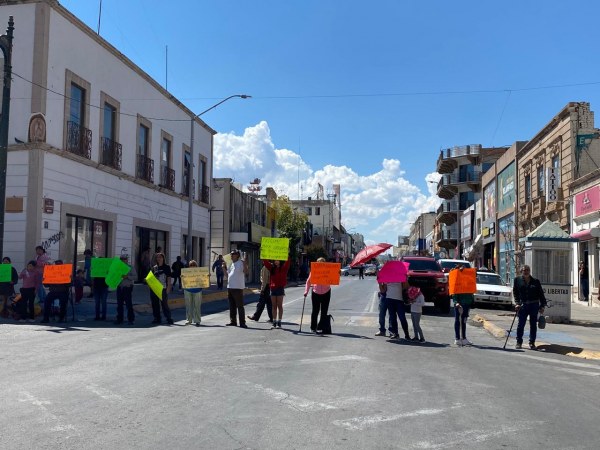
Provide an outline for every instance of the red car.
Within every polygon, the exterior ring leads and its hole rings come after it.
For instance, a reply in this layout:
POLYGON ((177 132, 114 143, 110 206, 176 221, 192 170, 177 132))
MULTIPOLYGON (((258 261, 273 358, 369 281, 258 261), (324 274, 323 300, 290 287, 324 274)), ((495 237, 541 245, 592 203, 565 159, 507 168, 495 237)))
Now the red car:
POLYGON ((409 271, 408 275, 409 283, 420 288, 423 293, 426 302, 431 302, 442 312, 447 314, 450 310, 450 297, 448 291, 448 284, 447 279, 440 266, 434 258, 415 256, 405 256, 401 260, 409 263, 409 271))

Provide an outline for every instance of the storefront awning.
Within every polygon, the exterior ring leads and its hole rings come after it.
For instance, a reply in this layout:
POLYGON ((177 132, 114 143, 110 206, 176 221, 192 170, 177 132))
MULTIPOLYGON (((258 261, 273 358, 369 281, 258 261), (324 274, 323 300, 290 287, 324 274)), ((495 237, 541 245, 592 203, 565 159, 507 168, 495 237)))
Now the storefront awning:
POLYGON ((587 240, 600 237, 600 228, 596 227, 595 228, 587 229, 578 231, 571 234, 570 237, 575 238, 581 240, 587 240))

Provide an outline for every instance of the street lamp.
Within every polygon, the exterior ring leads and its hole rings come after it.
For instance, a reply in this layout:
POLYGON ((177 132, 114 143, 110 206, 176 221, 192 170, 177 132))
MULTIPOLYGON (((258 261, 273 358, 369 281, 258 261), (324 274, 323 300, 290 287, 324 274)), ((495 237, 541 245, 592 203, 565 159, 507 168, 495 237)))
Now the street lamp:
POLYGON ((193 239, 192 237, 193 215, 193 195, 194 191, 193 184, 194 160, 194 123, 197 118, 214 109, 223 103, 233 98, 240 98, 244 99, 251 98, 251 95, 237 94, 228 97, 196 115, 191 118, 190 149, 190 159, 188 177, 188 229, 186 251, 186 259, 188 264, 192 257, 192 243, 193 239))
POLYGON ((13 16, 9 16, 9 20, 6 34, 0 36, 0 49, 2 50, 4 58, 2 100, 0 126, 0 256, 3 255, 4 226, 5 210, 6 183, 8 136, 10 105, 10 96, 12 72, 12 67, 11 63, 12 55, 12 46, 14 26, 13 16))

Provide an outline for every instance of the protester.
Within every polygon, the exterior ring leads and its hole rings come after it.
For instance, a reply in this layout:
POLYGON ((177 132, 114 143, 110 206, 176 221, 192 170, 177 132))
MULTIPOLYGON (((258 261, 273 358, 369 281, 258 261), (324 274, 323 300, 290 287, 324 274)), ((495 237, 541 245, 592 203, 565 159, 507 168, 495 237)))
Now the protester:
POLYGON ((140 265, 141 269, 140 280, 144 280, 150 271, 152 267, 152 257, 150 247, 146 246, 143 250, 140 256, 140 265))
POLYGON ((220 254, 219 253, 217 260, 216 259, 212 266, 212 271, 216 274, 217 284, 218 289, 223 289, 224 272, 225 268, 225 262, 222 255, 220 254))
POLYGON ((516 348, 521 350, 522 346, 525 325, 528 317, 530 322, 529 347, 533 350, 537 349, 535 343, 537 331, 538 313, 543 314, 547 303, 542 286, 539 280, 532 277, 530 266, 526 265, 522 268, 522 275, 515 278, 513 286, 513 294, 516 305, 516 310, 518 315, 517 336, 517 341, 516 348))
POLYGON ((587 302, 589 295, 589 273, 588 268, 583 261, 579 261, 579 276, 580 296, 580 300, 587 302))
MULTIPOLYGON (((202 290, 201 286, 196 288, 184 288, 184 295, 186 311, 186 325, 190 325, 195 322, 195 325, 198 327, 201 323, 201 312, 202 294, 202 290)), ((189 267, 198 267, 198 263, 194 260, 189 261, 189 267)))
POLYGON ((170 266, 165 261, 165 256, 162 252, 155 255, 156 264, 151 269, 154 276, 162 285, 162 291, 160 299, 151 288, 150 290, 150 294, 154 320, 153 319, 152 324, 161 324, 161 305, 162 307, 162 311, 168 324, 173 324, 171 313, 168 303, 168 295, 171 291, 172 287, 171 275, 172 275, 170 266))
POLYGON ((414 333, 413 342, 418 340, 421 344, 425 342, 424 336, 420 324, 422 313, 422 309, 425 303, 425 299, 419 287, 412 286, 408 288, 407 295, 410 303, 411 317, 414 333))
MULTIPOLYGON (((135 316, 133 305, 132 297, 134 282, 137 277, 137 274, 134 268, 130 265, 130 271, 125 275, 123 275, 120 283, 117 287, 116 296, 117 294, 117 316, 115 324, 122 324, 124 320, 124 307, 127 307, 127 318, 129 326, 134 324, 135 316)), ((128 264, 128 255, 123 254, 119 257, 123 263, 128 264)))
POLYGON ((232 250, 230 254, 232 262, 228 269, 228 279, 227 283, 229 307, 230 311, 230 321, 226 326, 237 326, 237 317, 239 317, 239 326, 242 328, 248 328, 245 322, 245 312, 244 308, 243 295, 245 287, 245 278, 249 273, 247 261, 245 259, 240 259, 240 250, 232 250))
POLYGON ((385 318, 388 311, 387 296, 387 285, 384 283, 379 283, 379 290, 378 294, 379 300, 379 331, 374 336, 386 336, 385 318))
MULTIPOLYGON (((308 295, 309 289, 312 289, 311 298, 312 302, 311 325, 311 330, 314 334, 318 330, 322 330, 322 322, 325 317, 327 317, 331 294, 331 289, 330 285, 316 284, 312 284, 312 270, 305 284, 304 298, 308 295), (319 315, 320 311, 320 319, 318 322, 319 315)), ((326 262, 325 258, 319 257, 316 262, 326 262)))
POLYGON ((261 284, 259 300, 257 303, 255 314, 247 316, 248 319, 256 321, 259 321, 260 317, 266 306, 269 319, 268 322, 271 323, 273 322, 272 306, 270 295, 270 272, 268 268, 263 264, 260 274, 260 278, 261 284))
POLYGON ((403 290, 409 287, 407 282, 395 282, 393 283, 387 283, 387 304, 390 316, 389 320, 390 330, 390 339, 399 339, 398 326, 398 322, 397 318, 400 319, 401 326, 403 330, 405 339, 410 341, 410 337, 408 323, 406 317, 406 312, 408 305, 405 301, 403 290))
POLYGON ((83 292, 85 284, 85 275, 84 270, 78 269, 73 283, 75 294, 75 304, 80 304, 83 297, 83 292))
MULTIPOLYGON (((4 282, 0 282, 0 302, 2 303, 4 311, 8 311, 8 301, 9 297, 15 294, 14 286, 18 283, 19 275, 15 268, 11 266, 11 280, 4 282)), ((8 257, 4 257, 1 264, 11 264, 11 259, 8 257)))
POLYGON ((104 275, 100 277, 92 277, 92 285, 93 293, 95 304, 95 321, 106 321, 107 308, 108 286, 106 283, 104 275))
POLYGON ((289 258, 286 262, 276 260, 272 263, 266 260, 264 262, 265 266, 270 270, 270 283, 271 297, 273 312, 273 323, 272 328, 281 328, 281 324, 283 312, 283 300, 285 295, 285 291, 284 289, 287 284, 287 274, 290 266, 290 262, 289 258))
POLYGON ((90 292, 87 298, 93 298, 94 296, 93 290, 93 286, 91 274, 91 262, 93 255, 91 248, 84 251, 84 269, 86 284, 90 288, 90 292))
POLYGON ((173 282, 173 287, 174 289, 177 282, 178 280, 179 282, 179 289, 180 293, 182 291, 181 276, 181 269, 185 267, 181 259, 181 256, 177 256, 175 262, 171 265, 173 282))
POLYGON ((35 257, 36 265, 35 267, 38 272, 39 282, 37 291, 38 301, 42 307, 45 303, 44 302, 46 295, 46 291, 44 286, 42 283, 43 278, 44 266, 49 262, 49 258, 45 250, 42 246, 36 246, 35 250, 36 254, 36 259, 35 257))
MULTIPOLYGON (((43 312, 43 319, 40 323, 49 323, 49 319, 53 306, 54 300, 59 299, 59 322, 64 322, 66 318, 67 305, 69 292, 71 288, 71 283, 70 283, 58 284, 48 284, 49 292, 45 298, 43 312)), ((56 260, 54 265, 61 265, 63 264, 62 260, 56 260)))
POLYGON ((26 268, 21 271, 18 278, 22 280, 22 286, 20 290, 26 313, 29 322, 33 322, 35 315, 34 306, 36 291, 41 283, 38 272, 36 269, 36 262, 32 260, 28 262, 28 263, 26 268))
POLYGON ((360 264, 359 267, 359 279, 364 279, 364 264, 360 264))
MULTIPOLYGON (((453 301, 454 307, 455 323, 454 321, 455 339, 454 344, 461 346, 473 345, 466 337, 466 325, 468 320, 470 309, 474 303, 474 295, 469 293, 462 293, 460 294, 453 294, 451 297, 453 301)), ((453 270, 463 270, 464 268, 463 264, 458 264, 453 270)))

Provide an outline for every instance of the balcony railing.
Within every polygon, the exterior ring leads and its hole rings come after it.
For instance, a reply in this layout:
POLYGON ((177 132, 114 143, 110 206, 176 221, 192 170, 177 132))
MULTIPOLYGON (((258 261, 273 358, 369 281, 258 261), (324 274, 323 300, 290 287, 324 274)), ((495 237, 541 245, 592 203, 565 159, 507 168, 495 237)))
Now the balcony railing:
MULTIPOLYGON (((184 177, 182 181, 182 190, 181 194, 187 197, 188 195, 189 189, 188 180, 187 176, 184 175, 184 177)), ((196 184, 194 179, 192 189, 193 197, 195 200, 195 188, 196 184)))
POLYGON ((102 164, 113 168, 117 170, 121 170, 122 166, 122 145, 117 142, 105 137, 101 137, 102 164))
POLYGON ((482 171, 475 171, 472 173, 467 173, 462 175, 458 174, 447 174, 443 175, 439 182, 438 186, 452 185, 466 183, 481 183, 482 171))
POLYGON ((154 161, 146 156, 138 154, 137 157, 136 173, 136 177, 142 179, 151 183, 154 183, 154 161))
POLYGON ((161 166, 160 173, 160 186, 173 191, 175 190, 175 171, 170 168, 165 166, 161 166))
POLYGON ((67 121, 67 137, 66 148, 68 152, 73 153, 88 159, 91 159, 92 138, 92 131, 72 121, 67 121))
POLYGON ((453 158, 462 156, 473 155, 480 155, 482 146, 479 143, 474 145, 456 146, 441 151, 441 158, 453 158))
POLYGON ((202 185, 201 188, 200 197, 200 201, 204 203, 208 204, 210 200, 210 187, 206 185, 202 185))

